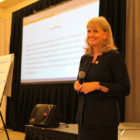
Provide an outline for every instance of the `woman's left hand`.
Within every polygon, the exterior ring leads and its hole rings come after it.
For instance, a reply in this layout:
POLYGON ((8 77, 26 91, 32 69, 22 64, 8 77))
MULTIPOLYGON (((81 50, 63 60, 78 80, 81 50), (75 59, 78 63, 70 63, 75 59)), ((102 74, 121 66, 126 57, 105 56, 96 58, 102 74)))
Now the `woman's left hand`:
POLYGON ((83 94, 88 94, 88 93, 99 89, 100 83, 98 82, 86 82, 82 84, 81 87, 81 92, 85 93, 83 94))

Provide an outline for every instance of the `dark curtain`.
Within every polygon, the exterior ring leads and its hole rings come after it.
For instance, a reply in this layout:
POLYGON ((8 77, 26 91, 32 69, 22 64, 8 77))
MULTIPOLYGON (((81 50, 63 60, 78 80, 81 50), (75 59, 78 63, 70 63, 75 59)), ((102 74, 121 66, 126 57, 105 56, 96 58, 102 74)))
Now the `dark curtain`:
POLYGON ((100 16, 102 16, 106 17, 106 18, 109 22, 111 26, 113 33, 115 45, 119 48, 118 49, 122 55, 123 58, 125 58, 125 40, 126 24, 126 0, 101 0, 100 3, 100 16))
MULTIPOLYGON (((34 106, 39 103, 50 104, 54 104, 58 106, 62 112, 64 116, 64 122, 69 123, 74 123, 77 109, 77 104, 78 100, 77 95, 73 88, 73 83, 57 84, 51 84, 21 85, 20 82, 21 58, 22 30, 22 18, 44 9, 62 2, 66 1, 68 0, 41 0, 37 2, 19 10, 13 13, 12 18, 11 40, 10 45, 10 53, 14 53, 15 55, 15 64, 13 76, 12 91, 12 97, 8 97, 7 104, 7 114, 6 122, 7 128, 8 128, 19 131, 24 131, 24 125, 27 124, 30 116, 30 114, 34 106)), ((119 28, 124 25, 125 28, 125 16, 122 17, 122 13, 125 15, 125 5, 122 4, 123 3, 125 4, 125 0, 113 0, 101 0, 100 7, 100 15, 107 17, 111 24, 115 38, 115 42, 121 53, 124 55, 125 49, 125 32, 123 32, 122 28, 123 27, 119 28)))
MULTIPOLYGON (((122 56, 125 61, 125 41, 126 25, 126 0, 100 0, 100 11, 99 15, 102 16, 106 17, 111 26, 114 38, 114 42, 122 56)), ((119 97, 120 111, 121 117, 121 121, 124 121, 125 113, 125 97, 121 97, 120 99, 119 97)))

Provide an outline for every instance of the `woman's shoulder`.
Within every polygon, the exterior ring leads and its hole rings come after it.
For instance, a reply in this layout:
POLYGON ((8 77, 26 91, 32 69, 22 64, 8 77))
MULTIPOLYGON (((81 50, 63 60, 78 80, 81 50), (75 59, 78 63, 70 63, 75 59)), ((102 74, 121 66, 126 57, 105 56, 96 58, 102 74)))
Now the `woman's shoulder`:
POLYGON ((83 55, 81 58, 80 64, 81 63, 82 64, 88 62, 90 62, 92 59, 92 57, 87 55, 83 55))
POLYGON ((114 55, 119 54, 121 53, 117 50, 113 49, 111 50, 106 53, 114 55))
POLYGON ((91 59, 92 57, 88 55, 86 55, 84 54, 81 58, 81 60, 86 60, 84 59, 88 60, 86 59, 91 59))
POLYGON ((105 54, 105 55, 107 62, 111 64, 116 64, 114 65, 125 63, 125 62, 122 56, 118 50, 112 50, 108 52, 105 54))
POLYGON ((121 57, 121 55, 119 51, 117 50, 111 50, 103 54, 106 56, 109 57, 121 57))

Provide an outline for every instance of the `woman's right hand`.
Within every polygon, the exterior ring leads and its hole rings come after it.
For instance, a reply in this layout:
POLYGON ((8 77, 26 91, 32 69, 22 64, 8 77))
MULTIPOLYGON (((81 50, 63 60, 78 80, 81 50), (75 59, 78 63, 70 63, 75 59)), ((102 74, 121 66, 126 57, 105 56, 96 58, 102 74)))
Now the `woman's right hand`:
POLYGON ((80 92, 81 88, 81 83, 80 85, 79 81, 75 81, 74 84, 74 89, 78 92, 80 92))

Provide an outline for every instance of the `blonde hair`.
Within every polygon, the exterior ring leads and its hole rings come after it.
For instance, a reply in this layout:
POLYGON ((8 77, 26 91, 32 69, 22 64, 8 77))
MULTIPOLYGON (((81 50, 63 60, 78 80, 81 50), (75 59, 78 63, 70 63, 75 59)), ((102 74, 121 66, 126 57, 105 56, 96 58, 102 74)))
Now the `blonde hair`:
MULTIPOLYGON (((87 28, 96 28, 96 25, 99 25, 103 30, 103 31, 108 33, 107 37, 104 41, 103 39, 103 43, 100 49, 98 50, 102 53, 107 52, 111 50, 115 50, 117 49, 115 45, 114 44, 112 32, 110 25, 107 20, 103 17, 95 17, 88 21, 87 26, 87 28)), ((93 56, 93 49, 88 43, 87 41, 87 45, 88 45, 85 49, 85 54, 88 55, 93 56)))

